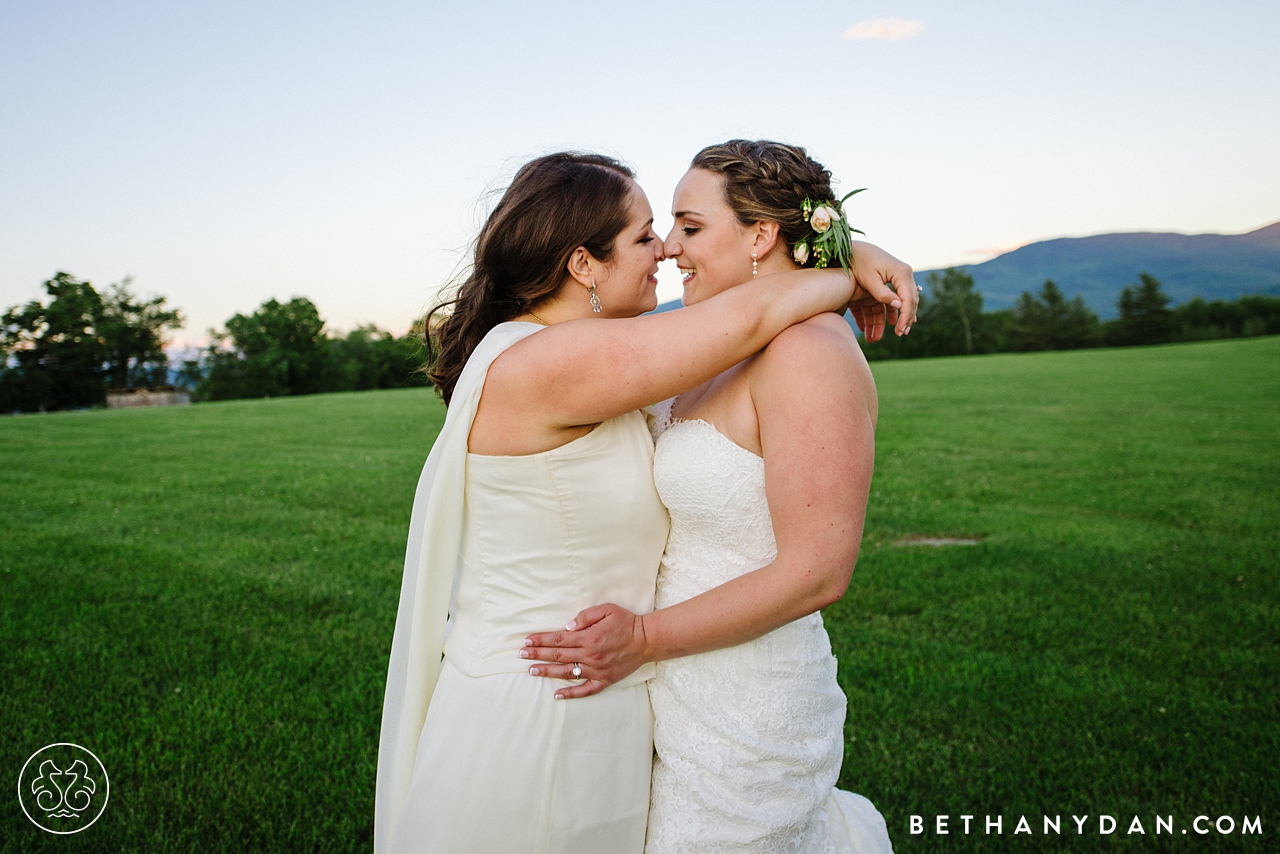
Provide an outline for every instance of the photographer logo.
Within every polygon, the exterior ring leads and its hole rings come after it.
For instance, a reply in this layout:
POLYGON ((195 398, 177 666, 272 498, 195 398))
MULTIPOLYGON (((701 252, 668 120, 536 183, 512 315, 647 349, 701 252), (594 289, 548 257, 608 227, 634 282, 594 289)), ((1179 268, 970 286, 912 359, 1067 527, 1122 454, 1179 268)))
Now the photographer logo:
POLYGON ((27 817, 40 828, 54 834, 71 834, 81 831, 93 824, 105 809, 109 794, 109 783, 105 767, 91 751, 72 743, 58 743, 45 746, 28 758, 19 776, 19 800, 27 817))

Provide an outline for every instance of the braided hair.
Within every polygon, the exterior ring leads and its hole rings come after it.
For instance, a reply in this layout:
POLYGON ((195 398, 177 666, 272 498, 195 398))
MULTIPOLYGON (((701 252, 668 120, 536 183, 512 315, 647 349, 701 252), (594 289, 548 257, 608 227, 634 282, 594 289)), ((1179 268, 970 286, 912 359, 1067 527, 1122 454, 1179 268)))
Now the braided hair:
MULTIPOLYGON (((694 158, 690 167, 702 169, 724 176, 727 201, 741 223, 748 226, 763 220, 778 222, 780 239, 785 240, 788 257, 796 244, 811 237, 813 232, 801 209, 803 199, 810 198, 817 204, 835 204, 830 171, 809 157, 805 149, 769 140, 746 140, 737 139, 704 148, 694 158)), ((811 257, 801 266, 813 266, 817 257, 811 257)))

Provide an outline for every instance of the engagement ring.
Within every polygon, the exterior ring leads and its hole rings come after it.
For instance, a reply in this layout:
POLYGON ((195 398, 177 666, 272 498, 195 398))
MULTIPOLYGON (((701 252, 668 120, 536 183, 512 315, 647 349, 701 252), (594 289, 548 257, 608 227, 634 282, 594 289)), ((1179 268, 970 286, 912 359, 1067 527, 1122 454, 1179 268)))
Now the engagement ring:
POLYGON ((582 670, 580 664, 574 663, 571 673, 575 679, 581 678, 582 674, 582 670))

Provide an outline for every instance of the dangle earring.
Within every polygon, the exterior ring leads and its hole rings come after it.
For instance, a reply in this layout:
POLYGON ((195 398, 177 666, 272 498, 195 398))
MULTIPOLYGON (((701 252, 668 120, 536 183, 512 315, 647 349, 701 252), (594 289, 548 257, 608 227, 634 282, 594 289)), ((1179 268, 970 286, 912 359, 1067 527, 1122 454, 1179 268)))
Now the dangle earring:
POLYGON ((593 280, 590 286, 590 302, 593 313, 600 313, 602 310, 602 305, 596 294, 596 285, 593 280))
POLYGON ((752 256, 753 270, 752 274, 754 279, 757 275, 758 270, 757 267, 758 264, 757 259, 757 253, 753 252, 752 256))

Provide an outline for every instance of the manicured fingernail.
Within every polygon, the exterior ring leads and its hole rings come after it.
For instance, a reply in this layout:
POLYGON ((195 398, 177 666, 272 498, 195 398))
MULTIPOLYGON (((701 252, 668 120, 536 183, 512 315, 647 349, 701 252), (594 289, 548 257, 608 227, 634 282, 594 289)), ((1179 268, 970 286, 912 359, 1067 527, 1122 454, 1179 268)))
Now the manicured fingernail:
POLYGON ((529 669, 529 673, 532 675, 540 675, 540 668, 535 666, 529 669))
POLYGON ((901 308, 902 304, 900 300, 896 300, 891 301, 890 305, 894 308, 901 308))
POLYGON ((526 638, 523 643, 523 645, 527 647, 533 645, 533 643, 531 639, 526 638))
POLYGON ((553 696, 555 700, 562 700, 563 696, 559 694, 557 694, 553 696))
POLYGON ((573 631, 576 627, 576 621, 571 621, 566 624, 566 630, 573 631))
POLYGON ((519 656, 522 658, 528 658, 530 653, 527 649, 523 649, 519 651, 519 656))

